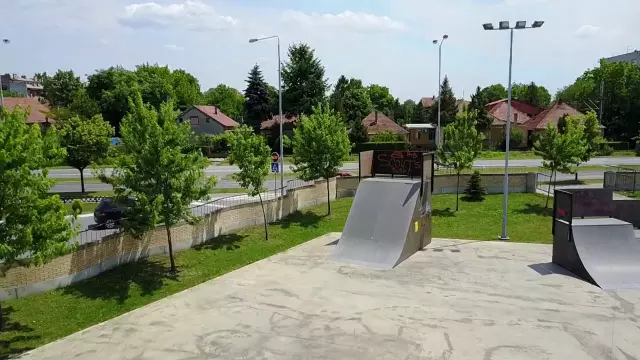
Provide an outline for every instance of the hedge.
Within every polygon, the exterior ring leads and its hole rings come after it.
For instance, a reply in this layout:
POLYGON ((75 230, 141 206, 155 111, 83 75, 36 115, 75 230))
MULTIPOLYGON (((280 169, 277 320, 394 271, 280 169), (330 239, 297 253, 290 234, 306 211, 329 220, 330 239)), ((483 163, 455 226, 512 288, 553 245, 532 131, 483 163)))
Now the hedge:
POLYGON ((630 144, 629 142, 619 141, 606 141, 605 143, 609 146, 614 150, 629 150, 630 148, 630 144))
POLYGON ((367 142, 363 143, 355 144, 355 145, 352 151, 354 153, 359 153, 363 151, 376 150, 405 150, 409 149, 409 143, 405 142, 367 142))

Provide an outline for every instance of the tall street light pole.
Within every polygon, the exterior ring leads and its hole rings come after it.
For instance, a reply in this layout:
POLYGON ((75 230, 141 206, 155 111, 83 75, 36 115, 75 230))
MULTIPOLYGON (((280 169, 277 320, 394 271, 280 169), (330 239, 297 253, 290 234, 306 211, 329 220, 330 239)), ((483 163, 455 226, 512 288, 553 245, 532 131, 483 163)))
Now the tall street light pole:
MULTIPOLYGON (((0 82, 0 107, 4 107, 4 102, 2 86, 1 81, 0 82)), ((5 38, 3 38, 2 41, 3 44, 10 44, 10 40, 5 38)))
POLYGON ((433 44, 439 45, 439 56, 438 89, 438 112, 436 134, 436 146, 439 147, 441 146, 441 79, 442 57, 442 45, 444 40, 448 39, 448 35, 444 34, 441 41, 433 40, 433 44))
POLYGON ((508 197, 509 190, 508 177, 508 166, 509 156, 511 119, 512 81, 512 66, 513 44, 513 38, 514 30, 519 30, 535 28, 540 28, 544 23, 544 21, 536 21, 528 28, 525 21, 517 21, 515 27, 510 27, 509 22, 507 21, 500 21, 497 29, 490 23, 483 24, 483 28, 488 31, 499 30, 510 30, 510 44, 508 86, 508 103, 505 136, 505 160, 503 196, 503 206, 502 231, 499 240, 508 240, 507 229, 508 197))
POLYGON ((277 39, 278 65, 278 82, 279 104, 279 127, 280 149, 279 159, 280 165, 281 195, 285 196, 284 195, 284 162, 283 139, 283 121, 282 98, 282 71, 281 73, 282 66, 281 61, 280 40, 279 35, 274 35, 276 36, 272 36, 261 38, 254 38, 249 40, 250 43, 254 43, 259 41, 273 39, 273 38, 277 39))

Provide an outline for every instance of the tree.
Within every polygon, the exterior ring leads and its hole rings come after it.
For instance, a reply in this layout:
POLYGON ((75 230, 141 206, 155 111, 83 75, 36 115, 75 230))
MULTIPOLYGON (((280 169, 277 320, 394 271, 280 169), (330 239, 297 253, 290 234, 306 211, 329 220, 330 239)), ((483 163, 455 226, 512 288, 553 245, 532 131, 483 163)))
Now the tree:
POLYGON ((86 90, 89 97, 97 102, 104 120, 110 123, 115 130, 117 135, 119 133, 120 123, 129 110, 129 98, 139 91, 138 81, 136 73, 132 72, 121 67, 112 67, 105 70, 100 70, 89 76, 86 90))
POLYGON ((244 125, 235 129, 229 138, 230 150, 228 159, 231 165, 237 165, 239 169, 238 173, 234 174, 234 179, 239 183, 241 187, 247 190, 249 196, 258 196, 261 204, 264 220, 265 240, 268 240, 268 236, 267 219, 261 194, 267 189, 263 187, 264 181, 268 175, 270 170, 270 148, 265 142, 264 137, 254 134, 250 127, 244 125))
POLYGON ((84 176, 83 171, 90 165, 107 157, 110 145, 111 138, 114 134, 114 130, 108 123, 103 120, 101 115, 97 115, 88 120, 75 116, 56 125, 59 129, 62 146, 66 149, 67 156, 66 160, 67 164, 80 171, 81 191, 85 192, 84 176))
POLYGON ((217 87, 208 90, 203 94, 204 101, 206 105, 213 105, 219 108, 224 113, 233 119, 238 120, 240 119, 243 113, 244 109, 245 98, 243 94, 237 90, 220 83, 217 87))
POLYGON ((417 106, 415 102, 414 101, 409 99, 405 101, 402 105, 403 114, 402 117, 403 121, 402 124, 406 124, 412 122, 414 118, 414 113, 416 105, 417 106))
MULTIPOLYGON (((67 242, 75 236, 74 226, 66 217, 68 213, 58 195, 48 193, 56 181, 48 177, 46 167, 56 163, 64 157, 64 150, 59 147, 55 129, 49 129, 44 135, 39 127, 26 125, 28 112, 17 107, 12 112, 0 108, 0 172, 0 238, 0 259, 3 272, 17 264, 26 266, 43 264, 71 250, 67 242)), ((0 331, 3 326, 0 307, 0 331)))
POLYGON ((244 82, 248 83, 244 93, 246 101, 244 103, 245 115, 246 115, 244 123, 252 127, 256 133, 259 133, 261 123, 271 117, 270 106, 270 96, 268 86, 264 79, 261 71, 258 65, 255 65, 250 71, 248 79, 244 82))
POLYGON ((174 95, 174 104, 177 109, 184 110, 189 106, 198 105, 201 99, 201 94, 199 81, 191 74, 181 69, 176 69, 171 74, 171 81, 174 95))
POLYGON ((84 87, 78 76, 77 78, 72 70, 66 71, 58 70, 53 77, 45 77, 43 83, 43 96, 52 108, 67 107, 73 102, 74 95, 84 87))
POLYGON ((342 74, 337 81, 333 91, 329 98, 329 102, 334 112, 339 113, 343 113, 343 99, 346 88, 350 81, 342 74))
POLYGON ((328 104, 316 107, 310 116, 303 115, 294 131, 293 144, 293 155, 294 171, 302 180, 309 181, 324 178, 327 183, 328 214, 331 214, 329 180, 336 176, 343 162, 347 160, 351 147, 346 129, 343 122, 332 112, 328 104))
POLYGON ((89 119, 96 115, 100 115, 100 108, 95 100, 89 97, 85 89, 83 88, 74 95, 72 102, 69 106, 69 110, 74 114, 79 116, 85 119, 89 119))
MULTIPOLYGON (((510 134, 509 149, 511 150, 519 148, 524 142, 524 132, 513 128, 510 128, 510 134)), ((502 140, 501 147, 506 150, 506 131, 503 131, 502 136, 502 140)))
POLYGON ((389 116, 393 113, 395 101, 394 97, 390 93, 389 88, 375 84, 371 84, 367 89, 367 92, 375 110, 379 111, 389 116))
POLYGON ((453 168, 457 175, 456 198, 456 211, 459 211, 459 203, 458 199, 460 175, 465 169, 471 168, 475 159, 481 151, 482 147, 483 134, 478 132, 476 128, 476 114, 473 112, 467 112, 457 116, 454 122, 448 125, 444 129, 444 143, 437 151, 438 160, 442 165, 453 168))
POLYGON ((282 77, 284 85, 283 98, 284 113, 288 116, 298 116, 302 114, 311 114, 315 105, 324 102, 325 93, 328 88, 327 81, 324 77, 325 75, 325 70, 319 59, 315 57, 314 50, 305 43, 291 45, 288 51, 289 61, 285 63, 282 72, 282 77))
POLYGON ((475 111, 477 115, 477 128, 479 132, 483 132, 490 129, 493 119, 489 114, 487 106, 488 103, 484 96, 486 96, 478 85, 475 94, 471 95, 471 100, 468 107, 467 111, 475 111))
MULTIPOLYGON (((440 110, 441 126, 445 126, 455 121, 458 113, 458 104, 452 89, 451 88, 447 76, 445 76, 441 86, 441 97, 440 110)), ((429 116, 430 122, 437 125, 438 111, 438 106, 435 102, 431 109, 429 116)))
POLYGON ((272 115, 279 115, 280 111, 279 100, 279 91, 274 86, 268 85, 269 110, 270 117, 272 115))
POLYGON ((412 123, 421 124, 427 123, 427 111, 424 107, 422 101, 418 100, 420 101, 417 101, 414 108, 413 109, 412 123))
POLYGON ((568 119, 569 118, 568 114, 564 114, 558 121, 557 128, 558 126, 558 131, 561 135, 562 134, 566 133, 567 129, 567 125, 568 119))
POLYGON ((110 176, 103 172, 100 176, 101 180, 114 186, 115 202, 123 205, 127 210, 122 224, 125 231, 138 238, 161 223, 165 225, 172 273, 177 272, 173 254, 171 227, 180 221, 186 221, 192 223, 197 220, 190 207, 193 201, 206 198, 216 181, 215 177, 206 177, 204 171, 209 163, 192 144, 192 132, 188 123, 178 123, 171 102, 161 104, 159 111, 144 103, 141 94, 136 94, 129 104, 131 111, 123 118, 121 131, 124 148, 123 154, 117 158, 115 168, 110 176))
MULTIPOLYGON (((603 140, 600 134, 600 130, 597 118, 595 112, 590 111, 585 115, 578 115, 570 116, 568 121, 573 122, 579 126, 581 126, 583 130, 584 150, 576 166, 578 167, 580 164, 588 162, 598 151, 603 140)), ((578 172, 576 169, 575 175, 576 181, 578 177, 578 172)), ((558 128, 560 128, 560 121, 558 124, 558 128)))
POLYGON ((160 66, 157 64, 152 65, 148 64, 137 65, 135 72, 144 103, 151 104, 154 108, 159 109, 160 105, 170 100, 174 100, 175 94, 173 87, 173 80, 171 70, 166 66, 160 66))
POLYGON ((349 134, 350 139, 354 144, 366 142, 368 141, 368 135, 363 123, 363 119, 373 110, 373 106, 366 90, 362 85, 360 81, 355 79, 351 79, 345 88, 342 103, 343 108, 341 116, 349 129, 350 129, 349 134))
POLYGON ((526 103, 532 105, 542 108, 547 108, 551 101, 551 95, 545 87, 536 85, 534 81, 529 84, 512 84, 512 98, 526 103))
POLYGON ((488 103, 507 98, 508 94, 507 93, 507 89, 501 84, 496 84, 483 88, 482 91, 483 97, 488 103))
POLYGON ((464 192, 465 196, 468 201, 483 201, 486 194, 486 189, 482 186, 481 181, 481 177, 479 171, 476 170, 472 175, 464 192))
POLYGON ((545 207, 548 207, 548 203, 550 194, 552 180, 555 178, 555 174, 559 171, 565 173, 571 173, 570 165, 577 163, 583 155, 585 148, 582 128, 573 121, 567 121, 567 131, 563 134, 559 132, 557 128, 550 123, 547 126, 545 131, 534 144, 534 152, 543 158, 543 167, 550 170, 551 174, 545 207))

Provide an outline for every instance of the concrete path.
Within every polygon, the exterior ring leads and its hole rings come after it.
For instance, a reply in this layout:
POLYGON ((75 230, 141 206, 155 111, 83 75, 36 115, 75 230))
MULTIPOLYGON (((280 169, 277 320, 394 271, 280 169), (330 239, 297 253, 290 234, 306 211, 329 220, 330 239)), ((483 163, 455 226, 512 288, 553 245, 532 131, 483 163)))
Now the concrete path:
POLYGON ((330 234, 114 319, 27 353, 21 359, 83 359, 94 360, 117 359, 191 360, 200 359, 414 359, 556 360, 611 359, 627 360, 640 358, 640 289, 607 293, 550 264, 551 247, 546 245, 436 240, 424 251, 419 252, 392 270, 382 271, 327 260, 338 234, 330 234))

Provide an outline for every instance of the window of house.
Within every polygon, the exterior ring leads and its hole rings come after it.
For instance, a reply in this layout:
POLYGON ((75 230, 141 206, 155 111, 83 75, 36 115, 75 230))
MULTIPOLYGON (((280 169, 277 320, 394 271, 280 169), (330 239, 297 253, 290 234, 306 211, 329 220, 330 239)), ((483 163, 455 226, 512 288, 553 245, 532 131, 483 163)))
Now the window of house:
POLYGON ((421 131, 419 130, 417 131, 416 132, 416 139, 420 139, 420 137, 421 131))
POLYGON ((191 115, 190 120, 191 125, 199 125, 199 117, 197 116, 192 116, 191 115))
POLYGON ((210 123, 211 120, 212 119, 207 117, 206 119, 206 123, 210 123))
POLYGON ((513 115, 513 122, 517 123, 518 119, 518 114, 516 113, 514 114, 513 115))
POLYGON ((435 129, 429 129, 428 132, 428 140, 432 141, 435 140, 435 129))

